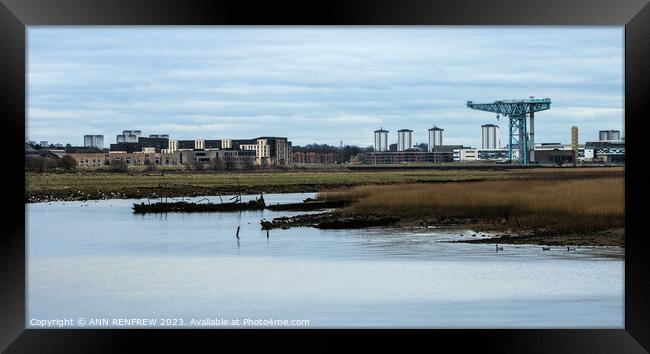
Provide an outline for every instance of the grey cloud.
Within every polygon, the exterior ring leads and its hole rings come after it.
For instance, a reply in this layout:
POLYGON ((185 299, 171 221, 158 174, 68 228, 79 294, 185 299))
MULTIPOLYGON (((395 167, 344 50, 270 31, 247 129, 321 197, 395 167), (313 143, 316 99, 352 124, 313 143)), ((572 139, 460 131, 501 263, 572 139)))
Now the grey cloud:
POLYGON ((28 131, 30 138, 79 144, 84 133, 103 133, 110 139, 122 129, 139 128, 188 139, 201 132, 217 137, 274 134, 287 136, 299 144, 314 142, 335 143, 342 139, 349 143, 367 145, 372 142, 371 131, 379 125, 392 129, 410 127, 420 134, 433 124, 446 127, 445 140, 477 145, 480 140, 480 124, 495 120, 491 114, 466 110, 465 101, 534 96, 553 97, 553 109, 539 115, 546 127, 538 127, 538 139, 566 136, 569 124, 585 125, 585 134, 594 134, 598 129, 621 128, 623 100, 623 28, 416 27, 322 28, 171 28, 155 27, 133 28, 39 28, 29 28, 28 105, 28 131))

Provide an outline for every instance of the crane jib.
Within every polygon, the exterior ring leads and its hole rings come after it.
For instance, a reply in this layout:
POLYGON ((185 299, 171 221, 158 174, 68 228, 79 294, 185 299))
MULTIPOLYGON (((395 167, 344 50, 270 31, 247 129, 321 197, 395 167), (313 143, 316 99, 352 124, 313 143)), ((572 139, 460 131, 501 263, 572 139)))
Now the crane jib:
POLYGON ((472 101, 467 101, 467 107, 474 110, 496 113, 498 119, 500 115, 509 117, 509 158, 511 162, 521 163, 527 165, 529 156, 529 149, 534 151, 534 141, 533 139, 534 125, 533 117, 535 112, 543 111, 550 109, 551 102, 551 98, 535 98, 531 96, 529 99, 498 100, 491 103, 475 103, 472 101), (530 137, 528 131, 527 116, 530 117, 530 137), (514 156, 513 151, 517 152, 517 157, 514 156), (530 147, 528 143, 529 139, 532 144, 530 147))

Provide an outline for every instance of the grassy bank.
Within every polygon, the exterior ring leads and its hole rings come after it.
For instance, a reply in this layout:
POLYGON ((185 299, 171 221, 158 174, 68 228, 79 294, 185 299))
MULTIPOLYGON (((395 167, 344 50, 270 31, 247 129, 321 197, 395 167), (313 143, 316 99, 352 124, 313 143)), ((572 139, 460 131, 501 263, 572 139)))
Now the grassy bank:
POLYGON ((545 168, 525 170, 473 170, 469 171, 455 170, 379 171, 351 171, 343 170, 321 171, 293 171, 217 172, 190 172, 182 171, 149 173, 145 172, 118 173, 100 172, 50 173, 25 173, 25 202, 32 202, 52 200, 122 198, 169 196, 171 197, 238 193, 316 192, 329 189, 374 184, 383 185, 412 183, 431 184, 450 182, 459 182, 538 179, 547 180, 581 179, 586 178, 623 176, 623 168, 589 168, 582 169, 560 168, 556 169, 545 168))
POLYGON ((455 220, 464 220, 470 223, 489 224, 488 228, 498 230, 511 228, 522 229, 548 229, 566 231, 591 231, 624 227, 624 176, 607 178, 506 180, 460 183, 438 184, 420 184, 377 186, 359 186, 348 190, 319 193, 319 197, 326 200, 353 200, 357 202, 342 210, 343 216, 353 216, 376 215, 397 217, 403 220, 418 221, 427 224, 437 224, 455 220))

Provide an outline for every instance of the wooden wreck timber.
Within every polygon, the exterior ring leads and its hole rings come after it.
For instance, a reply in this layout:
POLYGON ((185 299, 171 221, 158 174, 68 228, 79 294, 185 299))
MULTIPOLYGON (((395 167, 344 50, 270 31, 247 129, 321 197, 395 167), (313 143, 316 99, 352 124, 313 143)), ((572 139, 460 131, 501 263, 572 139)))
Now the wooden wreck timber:
POLYGON ((341 200, 329 201, 325 201, 309 199, 299 203, 295 203, 266 205, 262 195, 260 198, 246 202, 242 202, 237 197, 235 202, 217 203, 209 203, 179 201, 173 202, 143 203, 133 205, 133 209, 135 213, 154 213, 177 212, 223 212, 249 210, 257 210, 268 209, 274 211, 307 211, 342 208, 350 204, 352 201, 341 200))
POLYGON ((230 212, 252 210, 263 210, 266 205, 262 195, 260 198, 246 202, 242 202, 238 199, 233 202, 217 203, 205 202, 207 203, 182 201, 172 202, 145 203, 135 204, 134 202, 133 207, 134 213, 138 214, 153 213, 180 212, 230 212))

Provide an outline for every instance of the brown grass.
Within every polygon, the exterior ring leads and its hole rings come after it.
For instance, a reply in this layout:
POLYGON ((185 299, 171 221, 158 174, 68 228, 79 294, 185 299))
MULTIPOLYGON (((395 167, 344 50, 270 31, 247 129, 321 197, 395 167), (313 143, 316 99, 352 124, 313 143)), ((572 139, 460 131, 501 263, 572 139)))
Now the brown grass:
POLYGON ((358 202, 343 210, 345 214, 363 215, 377 214, 405 218, 472 218, 497 222, 524 227, 545 227, 555 229, 592 230, 624 226, 624 178, 620 177, 567 180, 520 180, 459 183, 428 184, 377 185, 355 187, 344 191, 336 191, 320 193, 319 198, 330 200, 337 199, 354 200, 358 202))

